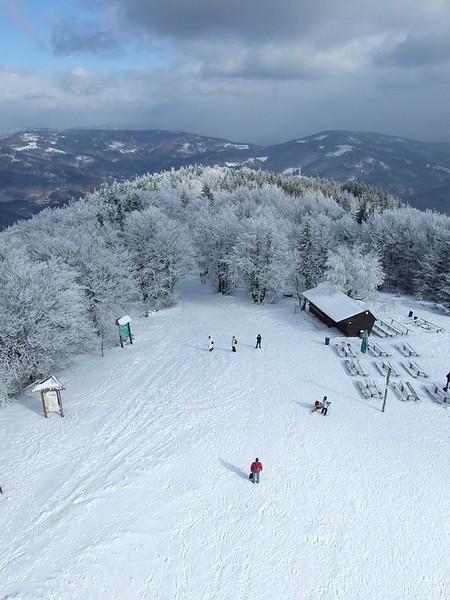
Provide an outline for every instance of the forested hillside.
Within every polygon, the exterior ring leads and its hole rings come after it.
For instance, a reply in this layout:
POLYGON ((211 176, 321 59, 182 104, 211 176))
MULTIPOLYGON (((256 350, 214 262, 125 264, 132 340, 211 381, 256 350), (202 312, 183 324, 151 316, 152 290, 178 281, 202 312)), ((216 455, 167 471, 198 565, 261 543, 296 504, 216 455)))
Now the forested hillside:
POLYGON ((270 302, 287 293, 296 295, 324 280, 355 298, 370 298, 379 289, 409 294, 443 303, 450 309, 450 217, 407 208, 390 195, 364 185, 307 178, 289 178, 265 172, 221 168, 189 167, 108 186, 62 209, 47 209, 29 221, 20 222, 0 234, 0 304, 3 316, 0 369, 0 402, 4 403, 28 383, 70 363, 72 355, 88 352, 101 353, 104 348, 117 343, 116 319, 134 307, 142 312, 169 307, 175 302, 174 287, 180 277, 193 272, 223 294, 232 294, 236 287, 244 287, 255 303, 270 302))

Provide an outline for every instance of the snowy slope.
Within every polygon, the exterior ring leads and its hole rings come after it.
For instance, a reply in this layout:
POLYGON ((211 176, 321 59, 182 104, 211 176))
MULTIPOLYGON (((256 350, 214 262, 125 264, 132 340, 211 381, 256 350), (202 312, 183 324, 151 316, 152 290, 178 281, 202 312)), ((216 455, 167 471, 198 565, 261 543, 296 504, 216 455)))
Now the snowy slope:
MULTIPOLYGON (((307 314, 294 312, 294 300, 286 299, 276 305, 254 306, 245 296, 223 297, 191 280, 181 283, 178 307, 133 320, 134 345, 109 351, 106 357, 82 358, 73 370, 54 374, 64 383, 65 419, 54 413, 44 420, 38 395, 25 394, 19 402, 0 411, 0 482, 5 493, 0 498, 0 599, 5 600, 112 600, 443 600, 450 597, 448 562, 450 543, 448 508, 449 410, 427 398, 420 381, 410 379, 423 399, 421 403, 400 402, 390 389, 384 415, 379 400, 364 400, 333 347, 324 345, 325 335, 336 334, 307 314), (248 481, 249 464, 257 455, 265 465, 259 487, 248 481), (327 394, 332 403, 327 417, 308 412, 313 402, 327 394), (206 352, 207 335, 215 337, 215 352, 206 352), (236 355, 229 350, 233 333, 239 341, 236 355), (254 350, 257 332, 262 334, 262 350, 254 350)), ((429 380, 443 385, 449 367, 450 332, 434 333, 415 328, 407 339, 422 354, 416 360, 429 373, 429 380)), ((386 295, 372 307, 374 314, 405 321, 409 311, 450 329, 449 319, 428 305, 386 295)), ((359 340, 352 338, 353 347, 373 378, 384 384, 373 357, 359 353, 359 340)), ((392 363, 403 359, 390 342, 379 342, 393 350, 392 363)))

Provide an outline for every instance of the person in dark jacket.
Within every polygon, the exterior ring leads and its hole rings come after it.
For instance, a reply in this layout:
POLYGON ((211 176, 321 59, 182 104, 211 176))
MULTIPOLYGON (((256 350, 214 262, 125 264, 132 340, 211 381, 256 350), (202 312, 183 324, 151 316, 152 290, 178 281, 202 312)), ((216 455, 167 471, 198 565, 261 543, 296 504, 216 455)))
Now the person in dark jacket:
POLYGON ((263 465, 262 464, 259 460, 259 458, 256 458, 254 462, 251 465, 250 469, 252 477, 252 482, 254 483, 258 483, 259 485, 260 479, 260 474, 263 469, 263 465))
POLYGON ((208 350, 211 351, 214 349, 214 341, 211 336, 208 336, 208 350))
POLYGON ((261 342, 262 338, 260 334, 258 334, 256 338, 256 344, 255 349, 260 348, 261 350, 261 342))
POLYGON ((444 389, 446 390, 444 391, 448 391, 450 384, 450 370, 449 373, 446 375, 447 383, 444 389))

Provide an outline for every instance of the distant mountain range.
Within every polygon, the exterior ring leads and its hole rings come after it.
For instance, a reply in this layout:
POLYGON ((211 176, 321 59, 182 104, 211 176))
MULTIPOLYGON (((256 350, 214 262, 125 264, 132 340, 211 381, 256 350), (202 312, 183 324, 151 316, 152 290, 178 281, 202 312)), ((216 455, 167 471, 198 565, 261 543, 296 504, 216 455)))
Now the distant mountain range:
POLYGON ((132 179, 136 176, 194 164, 227 166, 235 168, 247 167, 292 175, 311 176, 339 180, 358 180, 381 189, 422 210, 430 209, 450 215, 450 143, 426 143, 387 135, 362 132, 328 131, 276 145, 262 146, 180 132, 157 130, 71 129, 63 130, 32 129, 4 134, 0 137, 0 229, 22 218, 27 218, 48 206, 62 206, 72 197, 78 198, 106 183, 132 179))

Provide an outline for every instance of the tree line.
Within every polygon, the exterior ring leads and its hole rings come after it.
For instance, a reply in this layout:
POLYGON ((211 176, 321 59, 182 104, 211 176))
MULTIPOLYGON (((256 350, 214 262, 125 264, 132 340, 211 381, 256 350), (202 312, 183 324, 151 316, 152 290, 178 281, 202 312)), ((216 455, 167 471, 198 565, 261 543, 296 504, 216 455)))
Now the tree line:
POLYGON ((0 332, 0 403, 4 403, 27 384, 69 364, 76 354, 101 351, 117 343, 116 319, 136 304, 149 310, 170 307, 175 301, 175 284, 183 275, 197 273, 203 283, 209 282, 219 294, 232 294, 237 287, 244 287, 254 303, 272 302, 285 293, 298 295, 324 280, 353 297, 371 299, 378 289, 412 295, 441 303, 450 309, 450 217, 411 209, 389 194, 356 182, 341 183, 321 179, 283 176, 259 171, 194 166, 137 178, 133 181, 105 186, 96 192, 59 209, 47 209, 28 221, 21 221, 0 234, 0 303, 4 320, 0 332))

